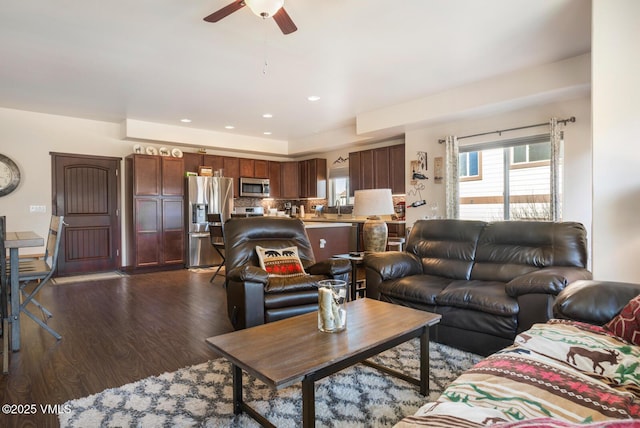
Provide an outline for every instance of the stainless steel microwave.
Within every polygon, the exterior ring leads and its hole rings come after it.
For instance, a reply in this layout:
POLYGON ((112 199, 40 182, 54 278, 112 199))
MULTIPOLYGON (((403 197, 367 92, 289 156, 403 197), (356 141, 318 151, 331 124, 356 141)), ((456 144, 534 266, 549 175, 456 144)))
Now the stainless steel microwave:
POLYGON ((251 197, 262 198, 270 196, 270 190, 269 179, 250 178, 244 177, 240 177, 240 197, 251 197))

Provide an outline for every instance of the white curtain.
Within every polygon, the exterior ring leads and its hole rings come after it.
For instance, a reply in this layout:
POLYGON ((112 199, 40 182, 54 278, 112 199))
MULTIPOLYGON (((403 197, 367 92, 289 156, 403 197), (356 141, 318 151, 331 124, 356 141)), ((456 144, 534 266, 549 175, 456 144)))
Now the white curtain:
POLYGON ((550 208, 553 221, 561 221, 562 217, 561 202, 560 172, 562 147, 562 136, 563 132, 558 129, 560 128, 556 117, 551 118, 549 123, 550 131, 551 153, 550 168, 551 166, 550 193, 550 208))
POLYGON ((453 219, 457 219, 459 215, 459 150, 458 141, 456 136, 447 136, 445 142, 445 148, 446 152, 445 159, 445 170, 446 214, 446 218, 453 219))

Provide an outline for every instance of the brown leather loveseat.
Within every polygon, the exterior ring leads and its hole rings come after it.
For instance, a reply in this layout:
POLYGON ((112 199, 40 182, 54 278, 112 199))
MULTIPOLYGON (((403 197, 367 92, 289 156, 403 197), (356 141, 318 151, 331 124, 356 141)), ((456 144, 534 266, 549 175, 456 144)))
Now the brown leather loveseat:
POLYGON ((483 355, 488 355, 512 343, 517 333, 529 329, 535 322, 545 322, 553 316, 553 307, 556 295, 572 282, 593 277, 587 269, 587 248, 586 231, 581 224, 573 222, 553 222, 519 221, 491 222, 460 220, 419 220, 412 227, 405 250, 401 252, 367 253, 364 258, 368 297, 442 314, 441 322, 431 330, 431 338, 436 341, 483 355))
POLYGON ((351 266, 349 261, 344 259, 330 259, 316 263, 311 245, 303 223, 300 219, 262 217, 232 218, 224 226, 226 262, 227 298, 228 314, 232 324, 236 330, 266 323, 317 310, 318 306, 318 281, 325 279, 338 279, 347 281, 351 266), (278 276, 270 275, 261 268, 256 250, 257 246, 265 248, 269 254, 295 246, 306 275, 290 276, 278 276))

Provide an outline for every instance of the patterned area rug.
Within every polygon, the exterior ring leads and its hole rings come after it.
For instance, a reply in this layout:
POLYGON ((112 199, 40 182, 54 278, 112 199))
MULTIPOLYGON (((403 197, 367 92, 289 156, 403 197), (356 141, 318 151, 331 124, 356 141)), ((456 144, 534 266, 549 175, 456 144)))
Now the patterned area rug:
MULTIPOLYGON (((60 415, 60 427, 255 427, 260 426, 245 414, 233 415, 231 364, 221 358, 201 364, 146 379, 66 403, 72 411, 60 415)), ((373 427, 392 426, 405 416, 413 414, 422 404, 436 399, 445 387, 463 371, 479 361, 482 357, 439 344, 430 343, 430 392, 428 397, 421 396, 416 386, 361 364, 343 370, 316 383, 316 427, 373 427)), ((297 385, 277 391, 270 388, 260 381, 244 375, 244 400, 278 427, 301 427, 301 385, 297 385)), ((419 341, 415 339, 372 358, 376 362, 417 377, 419 372, 419 341)))

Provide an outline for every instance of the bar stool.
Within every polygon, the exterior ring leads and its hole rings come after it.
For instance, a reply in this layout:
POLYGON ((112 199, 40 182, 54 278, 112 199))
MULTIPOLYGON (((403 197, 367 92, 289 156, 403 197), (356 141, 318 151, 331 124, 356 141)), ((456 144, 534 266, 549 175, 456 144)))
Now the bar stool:
POLYGON ((390 252, 391 251, 403 251, 403 247, 406 241, 404 237, 388 237, 387 242, 387 246, 390 252))

